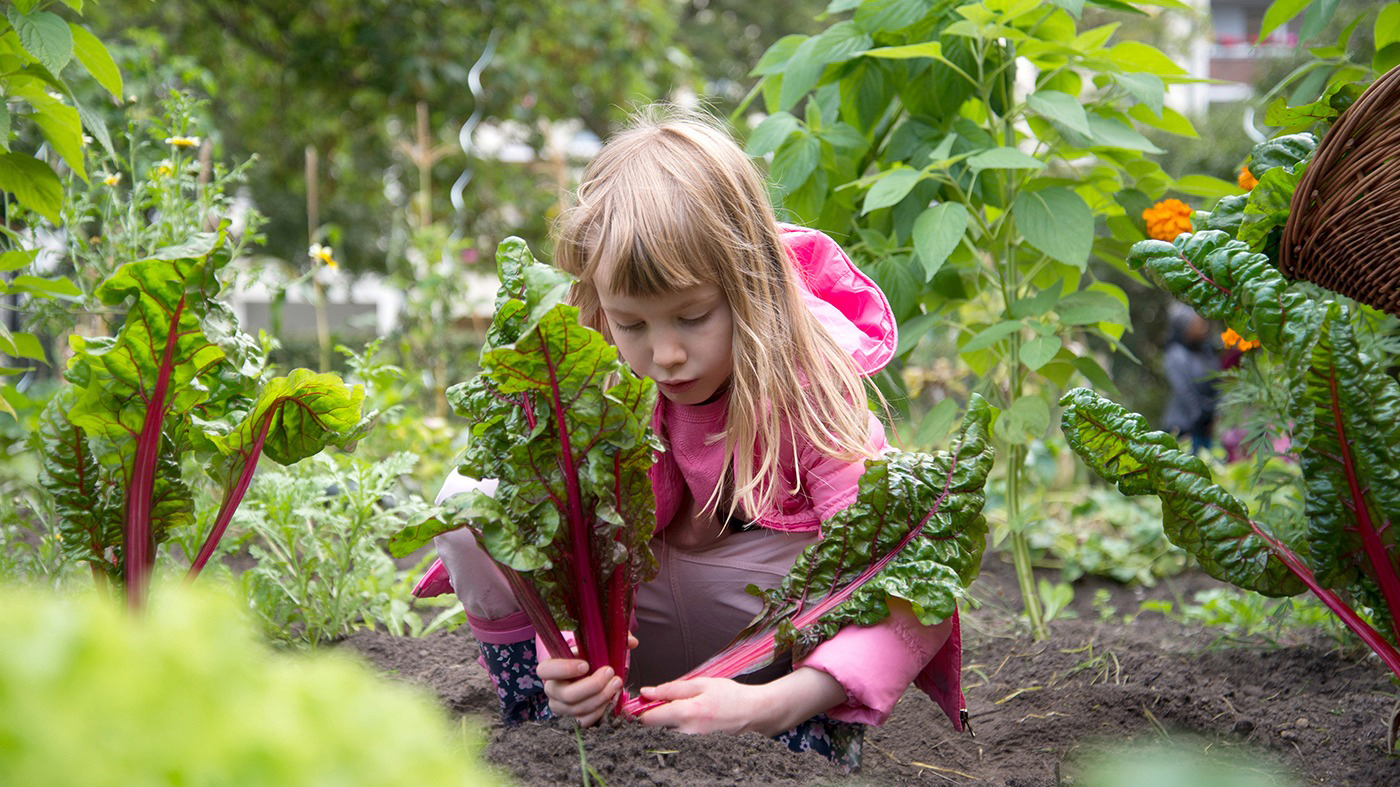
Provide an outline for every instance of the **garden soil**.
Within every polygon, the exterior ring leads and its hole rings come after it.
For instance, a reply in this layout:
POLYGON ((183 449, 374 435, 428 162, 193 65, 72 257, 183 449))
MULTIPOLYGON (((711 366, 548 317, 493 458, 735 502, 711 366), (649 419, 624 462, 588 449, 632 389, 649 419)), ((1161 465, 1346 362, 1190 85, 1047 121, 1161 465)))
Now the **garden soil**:
POLYGON ((884 726, 866 730, 863 770, 846 775, 813 754, 794 754, 762 736, 686 735, 619 722, 577 733, 571 722, 534 723, 506 729, 493 719, 496 698, 466 627, 416 640, 370 631, 359 632, 343 644, 383 673, 434 691, 447 710, 485 730, 485 758, 522 785, 583 784, 582 759, 601 783, 617 787, 636 785, 980 784, 1025 787, 1083 783, 1084 761, 1109 744, 1171 743, 1212 758, 1251 768, 1251 778, 1282 773, 1285 784, 1400 785, 1400 759, 1386 754, 1382 743, 1398 694, 1379 661, 1353 649, 1342 651, 1320 631, 1280 642, 1263 639, 1225 639, 1219 630, 1181 624, 1156 612, 1137 614, 1144 599, 1189 600, 1193 591, 1219 585, 1206 576, 1187 574, 1146 591, 1095 580, 1077 582, 1072 617, 1055 620, 1050 639, 1035 644, 1011 625, 1019 605, 1013 571, 990 553, 972 593, 978 608, 964 611, 965 691, 974 734, 956 733, 927 697, 911 688, 884 726), (1115 609, 1111 622, 1098 622, 1115 609))

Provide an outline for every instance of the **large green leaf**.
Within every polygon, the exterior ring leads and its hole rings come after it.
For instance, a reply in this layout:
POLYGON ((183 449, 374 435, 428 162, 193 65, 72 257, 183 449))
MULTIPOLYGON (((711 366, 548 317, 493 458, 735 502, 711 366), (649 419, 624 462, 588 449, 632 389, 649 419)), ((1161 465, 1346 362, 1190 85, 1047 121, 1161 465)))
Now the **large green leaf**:
MULTIPOLYGON (((1244 337, 1256 337, 1265 348, 1286 360, 1285 368, 1300 370, 1310 363, 1320 324, 1327 318, 1333 304, 1317 302, 1291 285, 1271 263, 1266 255, 1251 251, 1246 244, 1221 231, 1210 230, 1179 236, 1173 243, 1151 240, 1136 243, 1130 250, 1129 263, 1144 272, 1207 319, 1220 320, 1244 337)), ((1312 411, 1301 405, 1306 395, 1302 374, 1297 374, 1282 382, 1295 416, 1292 432, 1294 439, 1304 444, 1311 436, 1312 411)))
POLYGON ((874 625, 889 615, 888 598, 908 600, 920 622, 931 625, 952 616, 962 592, 979 574, 988 529, 982 511, 986 478, 994 460, 989 431, 991 412, 986 402, 974 394, 952 450, 933 453, 897 452, 867 463, 855 502, 823 523, 823 538, 802 552, 786 578, 772 590, 749 589, 764 600, 763 610, 732 644, 690 674, 730 677, 763 666, 776 653, 791 647, 799 658, 846 625, 874 625))
POLYGON ((1250 519, 1245 505, 1214 483, 1209 470, 1199 458, 1179 450, 1175 437, 1149 428, 1144 418, 1089 390, 1078 387, 1061 398, 1063 431, 1071 448, 1103 479, 1116 484, 1124 495, 1156 494, 1162 501, 1165 532, 1170 540, 1196 557, 1205 571, 1217 578, 1270 596, 1296 595, 1306 589, 1271 545, 1275 539, 1250 519))
POLYGON ((192 508, 189 491, 181 477, 179 457, 187 445, 188 413, 206 399, 209 391, 205 378, 225 357, 225 352, 206 334, 204 317, 216 301, 219 285, 215 273, 229 259, 222 228, 218 233, 195 238, 190 243, 163 250, 151 258, 124 264, 96 292, 104 303, 125 308, 128 313, 116 337, 108 338, 71 337, 70 344, 75 354, 67 376, 78 391, 68 419, 87 433, 99 462, 120 475, 126 510, 119 555, 125 577, 128 602, 137 607, 145 600, 146 580, 155 562, 155 551, 168 528, 188 522, 192 508))
POLYGON ((943 202, 924 210, 915 221, 913 228, 913 241, 917 256, 924 268, 926 281, 932 279, 942 267, 951 253, 958 247, 971 220, 965 204, 954 202, 943 202))
POLYGON ((223 456, 212 474, 222 483, 223 496, 211 530, 192 562, 190 576, 196 576, 211 557, 249 486, 260 458, 264 454, 281 464, 288 465, 319 452, 332 442, 343 445, 355 440, 368 425, 360 420, 365 390, 357 384, 352 390, 336 375, 315 373, 305 369, 296 369, 288 376, 271 379, 258 395, 254 405, 230 432, 209 433, 204 436, 223 456))
POLYGON ((122 78, 119 69, 106 48, 99 39, 83 27, 70 23, 69 28, 72 36, 74 56, 102 87, 117 100, 123 99, 122 78))
POLYGON ((228 259, 221 235, 207 237, 195 245, 164 250, 151 258, 122 265, 99 289, 96 296, 105 304, 127 308, 126 319, 114 341, 97 343, 80 336, 72 337, 76 365, 84 366, 86 379, 69 417, 90 435, 112 438, 124 450, 136 450, 130 439, 141 434, 152 404, 161 399, 162 415, 187 412, 204 400, 209 390, 200 378, 225 358, 225 352, 205 334, 203 320, 206 302, 212 300, 218 285, 213 272, 228 259))
POLYGON ((0 190, 10 192, 25 207, 36 212, 56 225, 61 223, 60 213, 63 199, 63 187, 58 177, 48 165, 32 156, 18 152, 8 152, 0 155, 0 190))
POLYGON ((262 440, 262 449, 268 457, 283 465, 289 465, 320 452, 328 445, 352 437, 361 424, 362 407, 365 394, 362 386, 348 387, 338 375, 312 372, 306 369, 294 369, 289 376, 271 379, 262 389, 253 408, 230 434, 214 436, 212 442, 224 456, 247 455, 255 442, 262 440))
POLYGON ((37 11, 25 14, 11 8, 8 14, 9 20, 17 32, 24 49, 56 77, 73 56, 73 38, 67 23, 59 15, 46 11, 37 11))
POLYGON ((1022 191, 1017 194, 1012 206, 1012 212, 1018 229, 1027 242, 1052 258, 1081 269, 1086 266, 1093 242, 1093 215, 1086 202, 1069 188, 1051 187, 1034 191, 1022 191))

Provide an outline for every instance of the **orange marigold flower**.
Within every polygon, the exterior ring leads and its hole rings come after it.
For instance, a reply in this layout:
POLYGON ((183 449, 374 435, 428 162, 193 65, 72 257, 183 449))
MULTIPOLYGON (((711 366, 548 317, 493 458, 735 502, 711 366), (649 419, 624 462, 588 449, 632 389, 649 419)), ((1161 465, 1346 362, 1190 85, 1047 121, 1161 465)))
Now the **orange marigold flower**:
POLYGON ((1253 176, 1247 167, 1241 169, 1237 179, 1237 183, 1240 188, 1246 191, 1252 190, 1258 184, 1258 180, 1253 176))
POLYGON ((1145 210, 1142 215, 1147 224, 1148 233, 1151 238, 1170 242, 1175 239, 1180 233, 1192 231, 1191 219, 1192 209, 1181 200, 1173 199, 1166 199, 1145 210))
POLYGON ((1256 340, 1247 340, 1240 336, 1237 332, 1232 329, 1228 329, 1220 335, 1222 342, 1226 348, 1237 347, 1242 352, 1246 352, 1252 349, 1260 346, 1260 342, 1256 340))

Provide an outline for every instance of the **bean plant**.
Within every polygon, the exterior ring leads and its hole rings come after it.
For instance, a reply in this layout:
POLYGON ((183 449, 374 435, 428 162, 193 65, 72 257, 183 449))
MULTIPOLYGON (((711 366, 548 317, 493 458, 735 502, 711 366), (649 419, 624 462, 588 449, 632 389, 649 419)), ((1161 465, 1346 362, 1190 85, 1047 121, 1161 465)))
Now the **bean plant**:
MULTIPOLYGON (((1184 8, 1174 0, 1130 4, 1113 0, 1000 0, 916 2, 896 0, 835 0, 826 9, 831 25, 815 36, 788 36, 773 44, 755 68, 766 116, 747 141, 750 154, 772 154, 771 172, 786 212, 841 238, 889 297, 900 324, 902 356, 928 336, 952 338, 961 360, 979 380, 977 388, 1002 410, 995 430, 1004 464, 1005 535, 1009 533, 1027 617, 1035 637, 1046 633, 1031 573, 1028 534, 1039 518, 1027 504, 1027 447, 1045 435, 1058 394, 1076 377, 1113 390, 1097 348, 1127 352, 1120 342, 1128 323, 1127 296, 1090 265, 1091 257, 1122 271, 1126 242, 1145 238, 1141 212, 1170 189, 1214 195, 1238 191, 1232 184, 1200 176, 1174 181, 1147 155, 1162 152, 1139 131, 1139 125, 1194 137, 1191 123, 1163 102, 1167 85, 1193 80, 1171 59, 1149 44, 1115 38, 1116 22, 1085 28, 1080 15, 1090 5, 1137 15, 1152 7, 1184 8), (1112 236, 1095 233, 1102 221, 1112 236)), ((956 404, 945 400, 919 428, 915 442, 933 444, 950 428, 956 404)))

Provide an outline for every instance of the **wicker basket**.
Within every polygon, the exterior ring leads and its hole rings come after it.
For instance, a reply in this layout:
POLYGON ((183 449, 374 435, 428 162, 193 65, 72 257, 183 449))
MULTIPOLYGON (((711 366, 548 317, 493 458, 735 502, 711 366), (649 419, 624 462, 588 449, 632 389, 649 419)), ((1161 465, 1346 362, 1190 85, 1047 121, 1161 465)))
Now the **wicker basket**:
POLYGON ((1292 198, 1279 250, 1279 267, 1288 277, 1307 280, 1382 310, 1400 315, 1400 68, 1393 68, 1366 89, 1342 115, 1321 141, 1292 198))

